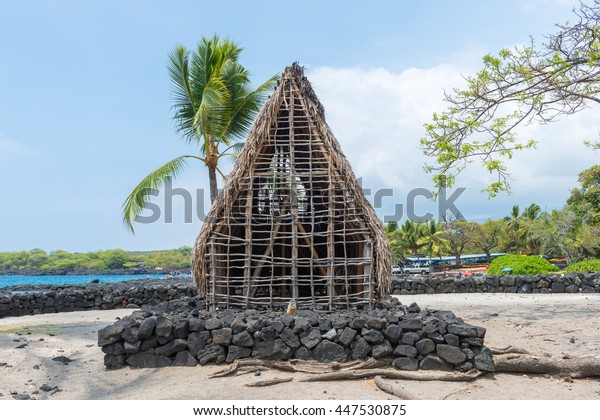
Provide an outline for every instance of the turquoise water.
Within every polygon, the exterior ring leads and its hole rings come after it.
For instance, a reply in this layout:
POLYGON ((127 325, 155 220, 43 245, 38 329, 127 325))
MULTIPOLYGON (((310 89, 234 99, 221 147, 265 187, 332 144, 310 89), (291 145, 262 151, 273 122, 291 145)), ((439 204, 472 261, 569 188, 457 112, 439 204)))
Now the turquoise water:
MULTIPOLYGON (((54 285, 77 284, 84 284, 89 283, 93 280, 98 279, 102 283, 122 282, 123 281, 138 279, 143 279, 147 277, 146 275, 137 274, 135 275, 57 275, 35 276, 24 276, 20 275, 8 276, 0 276, 0 288, 8 286, 23 285, 29 285, 50 284, 54 285)), ((165 274, 153 274, 148 276, 153 279, 165 278, 165 274)))

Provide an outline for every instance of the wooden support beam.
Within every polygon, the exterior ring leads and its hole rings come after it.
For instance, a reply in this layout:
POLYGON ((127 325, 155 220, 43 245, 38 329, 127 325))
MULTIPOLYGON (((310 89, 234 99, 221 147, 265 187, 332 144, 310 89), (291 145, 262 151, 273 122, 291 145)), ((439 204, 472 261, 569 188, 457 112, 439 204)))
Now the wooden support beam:
MULTIPOLYGON (((297 223, 297 228, 304 234, 303 238, 305 242, 311 249, 311 269, 312 267, 312 261, 315 259, 320 259, 320 258, 315 248, 314 247, 314 243, 305 235, 308 235, 305 229, 302 225, 301 223, 297 223)), ((324 267, 320 265, 318 266, 317 266, 323 277, 327 277, 327 271, 323 268, 324 267)), ((311 271, 311 279, 312 277, 312 269, 311 271)))
POLYGON ((216 296, 215 298, 216 290, 216 266, 215 249, 214 242, 210 242, 211 265, 211 279, 212 277, 211 286, 212 291, 211 302, 211 306, 213 313, 216 309, 216 296))
POLYGON ((372 272, 372 263, 373 259, 372 257, 373 245, 371 240, 367 240, 365 243, 363 256, 369 261, 365 267, 365 274, 367 278, 368 285, 369 285, 368 289, 369 297, 368 295, 370 309, 373 309, 374 295, 375 291, 374 290, 374 286, 372 272))
POLYGON ((334 241, 333 204, 334 185, 333 184, 331 171, 333 167, 333 163, 330 155, 329 159, 328 194, 328 217, 327 240, 327 256, 329 263, 328 273, 329 277, 328 281, 329 309, 333 311, 333 298, 335 294, 334 275, 335 246, 334 241))
POLYGON ((252 274, 252 276, 249 280, 248 287, 252 289, 254 280, 260 273, 267 259, 272 252, 274 247, 275 240, 279 231, 281 227, 281 222, 277 222, 271 235, 270 242, 265 251, 261 259, 252 274))
MULTIPOLYGON (((245 248, 244 277, 244 282, 246 286, 246 307, 249 308, 250 290, 250 277, 252 258, 252 210, 253 190, 252 185, 253 181, 251 176, 251 186, 247 192, 246 197, 245 213, 246 218, 245 231, 245 248)), ((250 170, 252 174, 252 168, 250 170)))
POLYGON ((292 242, 291 259, 292 297, 295 303, 299 297, 298 284, 298 197, 295 167, 295 141, 294 118, 294 93, 292 89, 292 85, 290 85, 290 100, 291 104, 288 121, 289 128, 290 178, 290 210, 292 218, 292 222, 291 226, 292 232, 292 242))

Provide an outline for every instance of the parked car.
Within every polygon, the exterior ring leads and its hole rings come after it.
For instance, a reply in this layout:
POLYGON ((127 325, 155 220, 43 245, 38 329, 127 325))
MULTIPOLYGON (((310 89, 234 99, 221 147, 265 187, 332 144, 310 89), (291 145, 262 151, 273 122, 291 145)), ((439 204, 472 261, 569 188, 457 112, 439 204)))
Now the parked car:
POLYGON ((393 265, 392 268, 392 274, 401 274, 402 272, 402 268, 398 265, 393 265))
POLYGON ((424 274, 431 273, 431 266, 428 265, 424 265, 416 264, 414 265, 406 266, 402 268, 403 273, 408 274, 424 274))

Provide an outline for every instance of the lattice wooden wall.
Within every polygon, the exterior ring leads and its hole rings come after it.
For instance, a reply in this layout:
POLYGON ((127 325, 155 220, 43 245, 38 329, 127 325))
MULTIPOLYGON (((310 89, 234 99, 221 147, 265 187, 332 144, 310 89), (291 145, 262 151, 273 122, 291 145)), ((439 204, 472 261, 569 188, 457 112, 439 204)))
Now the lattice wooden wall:
POLYGON ((254 161, 236 181, 238 193, 227 207, 223 218, 217 222, 209 236, 204 252, 207 299, 211 307, 257 307, 272 308, 287 305, 291 298, 299 306, 322 310, 370 304, 374 301, 373 265, 373 238, 355 198, 345 187, 344 176, 324 142, 328 140, 317 129, 297 84, 291 78, 282 86, 283 102, 254 155, 254 161))

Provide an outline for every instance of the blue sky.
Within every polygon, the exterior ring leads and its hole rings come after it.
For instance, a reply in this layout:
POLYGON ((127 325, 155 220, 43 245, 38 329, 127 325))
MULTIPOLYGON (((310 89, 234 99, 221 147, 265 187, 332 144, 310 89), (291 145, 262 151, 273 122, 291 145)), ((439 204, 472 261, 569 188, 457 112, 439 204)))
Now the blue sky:
MULTIPOLYGON (((111 248, 134 250, 166 249, 192 244, 202 223, 195 218, 192 224, 185 223, 181 199, 176 197, 173 223, 160 222, 136 226, 136 236, 129 234, 121 223, 120 205, 132 188, 151 170, 173 157, 195 151, 174 132, 166 61, 168 53, 179 43, 192 49, 203 35, 229 36, 245 48, 240 60, 251 71, 257 84, 294 61, 300 61, 326 109, 326 117, 357 174, 370 189, 394 188, 394 198, 386 199, 380 215, 388 214, 394 203, 405 203, 409 189, 432 186, 420 169, 425 160, 417 146, 432 112, 442 110, 442 91, 460 85, 461 76, 477 71, 483 54, 526 42, 531 34, 541 41, 541 34, 553 32, 555 23, 569 20, 576 2, 544 0, 508 1, 312 1, 290 2, 280 1, 18 1, 0 0, 0 251, 40 248, 48 250, 90 251, 111 248)), ((598 162, 598 156, 582 145, 581 139, 597 137, 597 107, 548 126, 529 126, 521 134, 534 137, 541 142, 537 150, 525 152, 511 162, 513 195, 489 200, 480 191, 485 185, 485 174, 473 167, 457 183, 468 190, 455 202, 467 219, 482 220, 507 214, 514 203, 525 206, 534 201, 547 210, 562 206, 580 171, 598 162)), ((173 185, 191 190, 208 188, 206 169, 192 165, 173 185)), ((421 202, 424 212, 432 204, 421 202)), ((155 201, 162 206, 163 193, 155 201)))

